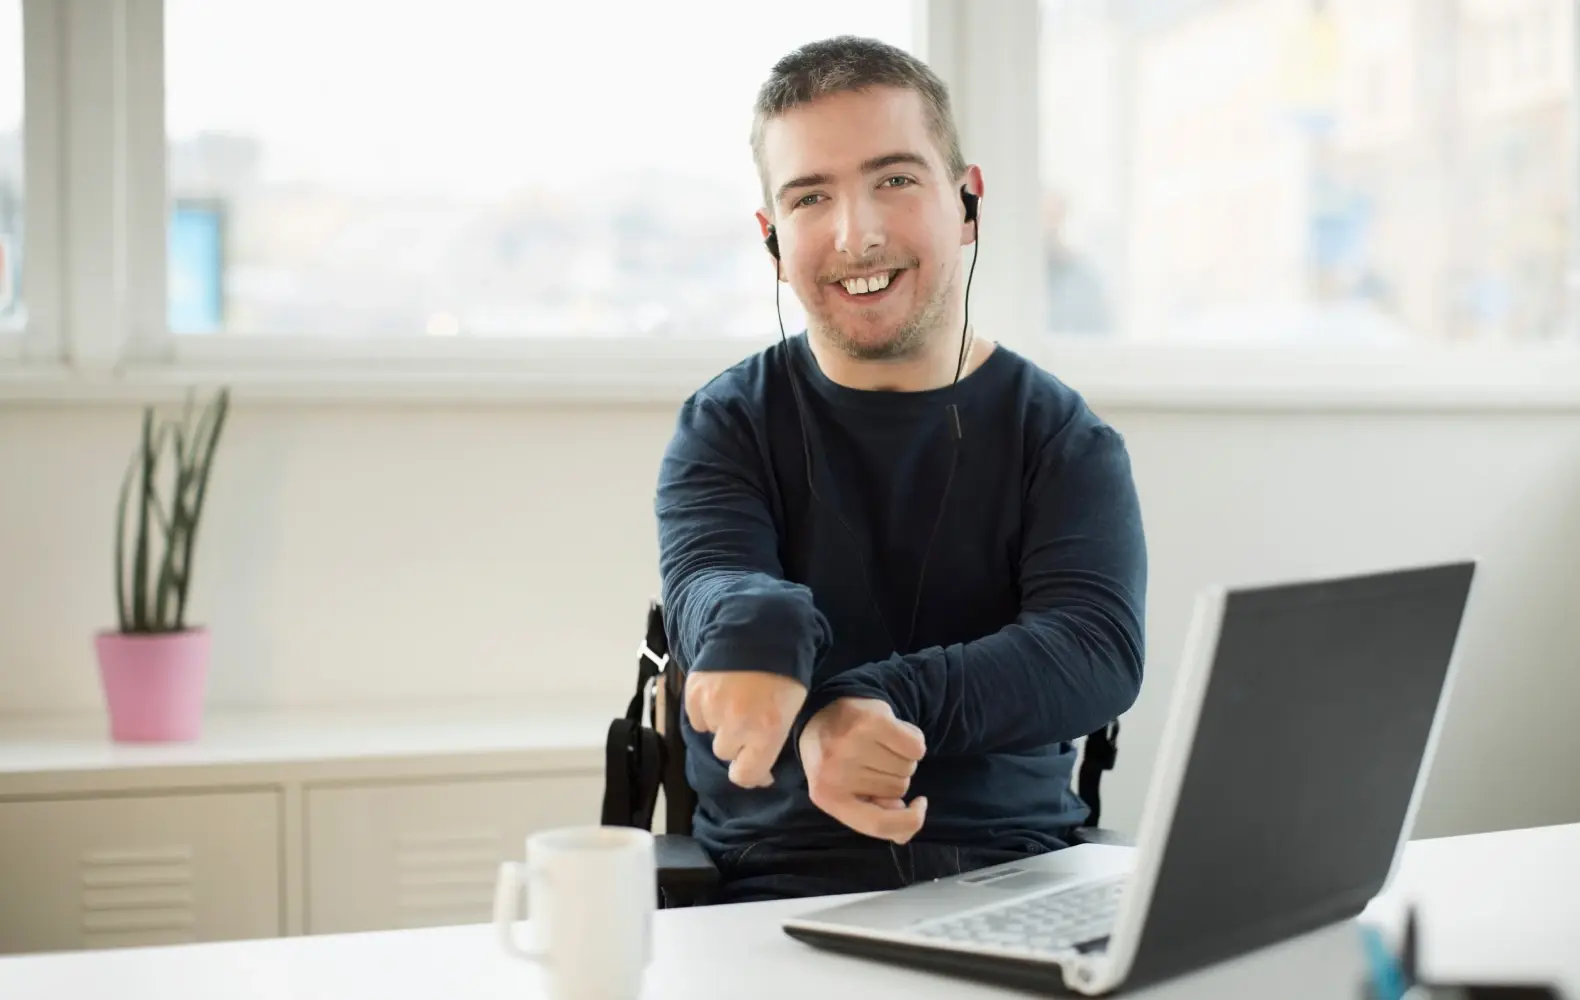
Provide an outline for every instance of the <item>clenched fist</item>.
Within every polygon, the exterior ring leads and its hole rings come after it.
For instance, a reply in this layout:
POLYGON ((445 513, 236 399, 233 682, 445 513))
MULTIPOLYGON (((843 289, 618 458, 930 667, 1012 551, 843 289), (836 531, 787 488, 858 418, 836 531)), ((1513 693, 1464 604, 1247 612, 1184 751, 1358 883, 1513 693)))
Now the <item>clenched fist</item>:
POLYGON ((731 782, 744 787, 766 787, 772 783, 771 771, 807 694, 805 686, 793 678, 765 671, 703 671, 688 673, 685 688, 685 710, 695 730, 714 733, 713 752, 722 761, 730 762, 729 775, 731 782))
POLYGON ((848 827, 866 835, 903 844, 919 832, 925 817, 926 799, 920 796, 907 806, 903 800, 911 777, 927 749, 920 729, 895 717, 889 704, 879 699, 842 698, 822 708, 804 727, 798 745, 813 804, 848 827))

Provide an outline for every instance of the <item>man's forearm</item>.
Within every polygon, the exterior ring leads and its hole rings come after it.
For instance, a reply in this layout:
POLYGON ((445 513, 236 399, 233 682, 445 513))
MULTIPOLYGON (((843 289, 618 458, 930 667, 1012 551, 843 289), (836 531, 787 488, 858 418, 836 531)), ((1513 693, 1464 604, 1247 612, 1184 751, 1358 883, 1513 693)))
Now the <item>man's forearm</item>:
POLYGON ((662 462, 656 505, 666 625, 672 647, 687 670, 760 670, 791 676, 808 686, 818 657, 829 640, 829 627, 806 586, 786 580, 777 554, 778 536, 756 467, 739 452, 737 438, 718 409, 697 397, 683 406, 677 420, 677 431, 662 462))
POLYGON ((1139 693, 1142 674, 1142 648, 1133 628, 1101 611, 1090 608, 1043 612, 973 642, 899 655, 842 673, 813 690, 803 711, 807 717, 840 697, 871 697, 886 700, 899 718, 917 725, 925 735, 929 757, 999 752, 1016 753, 1084 736, 1126 711, 1139 693))

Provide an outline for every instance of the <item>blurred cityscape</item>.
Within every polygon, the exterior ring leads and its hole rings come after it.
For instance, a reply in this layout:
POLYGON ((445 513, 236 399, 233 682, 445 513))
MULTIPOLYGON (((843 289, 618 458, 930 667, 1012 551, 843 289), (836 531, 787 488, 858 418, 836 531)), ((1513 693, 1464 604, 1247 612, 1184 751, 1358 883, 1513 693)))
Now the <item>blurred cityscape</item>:
MULTIPOLYGON (((1057 334, 1197 339, 1401 342, 1420 337, 1513 342, 1557 339, 1571 335, 1577 170, 1575 0, 1043 0, 1042 147, 1049 331, 1057 334)), ((763 335, 775 332, 773 273, 755 233, 755 177, 651 167, 633 148, 624 175, 579 178, 574 158, 556 179, 498 192, 417 197, 311 178, 273 179, 269 136, 195 130, 170 141, 170 320, 177 333, 305 334, 318 336, 763 335)), ((0 319, 14 304, 23 214, 20 139, 0 130, 0 319)), ((798 303, 783 294, 786 327, 801 327, 798 303)))
POLYGON ((1576 261, 1576 0, 1042 0, 1042 151, 1052 328, 1070 333, 1127 332, 1161 338, 1405 341, 1422 337, 1458 340, 1535 341, 1571 336, 1570 273, 1576 261))
MULTIPOLYGON (((502 199, 392 197, 312 184, 269 185, 260 179, 266 144, 256 137, 201 135, 169 145, 171 207, 169 249, 170 320, 177 333, 301 334, 331 336, 477 335, 762 335, 776 331, 773 267, 755 233, 755 181, 749 178, 745 196, 727 200, 712 179, 635 169, 620 183, 519 190, 502 199)), ((0 248, 19 246, 22 223, 21 141, 15 132, 0 134, 0 248)), ((785 323, 793 332, 804 320, 793 295, 782 296, 785 323)), ((8 256, 14 273, 21 255, 8 256)))
MULTIPOLYGON (((257 138, 205 134, 171 145, 169 167, 175 210, 189 215, 193 232, 210 212, 223 220, 225 268, 223 327, 231 332, 342 335, 694 335, 699 332, 759 336, 774 329, 772 265, 755 233, 752 194, 729 200, 710 179, 635 168, 623 178, 591 184, 558 183, 551 189, 524 187, 505 197, 473 200, 457 197, 420 200, 305 185, 267 185, 258 179, 266 148, 257 138)), ((189 283, 176 297, 190 301, 211 284, 206 240, 192 239, 192 255, 172 255, 172 281, 189 283)), ((199 309, 187 326, 203 326, 199 309)))

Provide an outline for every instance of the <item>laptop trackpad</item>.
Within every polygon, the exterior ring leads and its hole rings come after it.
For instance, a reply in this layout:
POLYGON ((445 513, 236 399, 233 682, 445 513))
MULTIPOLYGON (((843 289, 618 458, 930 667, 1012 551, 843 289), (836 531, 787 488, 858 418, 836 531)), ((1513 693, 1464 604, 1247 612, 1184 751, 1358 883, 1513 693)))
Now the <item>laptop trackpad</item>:
POLYGON ((1073 881, 1080 876, 1065 872, 1047 872, 1011 866, 996 868, 959 877, 957 881, 962 884, 1019 892, 1034 890, 1073 881))

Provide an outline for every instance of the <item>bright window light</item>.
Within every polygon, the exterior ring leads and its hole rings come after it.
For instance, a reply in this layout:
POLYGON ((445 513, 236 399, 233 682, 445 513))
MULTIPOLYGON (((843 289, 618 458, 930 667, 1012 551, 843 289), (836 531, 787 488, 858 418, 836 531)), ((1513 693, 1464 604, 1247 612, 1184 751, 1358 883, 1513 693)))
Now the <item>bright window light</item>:
MULTIPOLYGON (((912 48, 912 0, 802 0, 792 11, 739 0, 589 0, 560 4, 465 0, 417 4, 303 0, 166 0, 170 324, 175 334, 351 337, 762 336, 774 332, 773 271, 752 216, 761 199, 748 144, 752 100, 774 61, 800 43, 840 33, 864 34, 912 48)), ((794 296, 784 297, 786 324, 802 322, 794 296)))
POLYGON ((1573 0, 1139 0, 1042 0, 1042 160, 1048 329, 1058 334, 1196 341, 1394 344, 1429 342, 1533 343, 1569 336, 1576 232, 1576 55, 1573 0))

